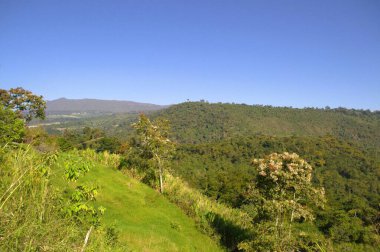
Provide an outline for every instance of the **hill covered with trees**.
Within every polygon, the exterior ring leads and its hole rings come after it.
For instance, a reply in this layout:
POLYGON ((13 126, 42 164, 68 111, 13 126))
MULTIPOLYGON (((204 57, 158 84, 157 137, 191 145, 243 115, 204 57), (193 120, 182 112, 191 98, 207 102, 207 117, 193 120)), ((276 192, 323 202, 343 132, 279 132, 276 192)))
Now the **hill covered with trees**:
POLYGON ((229 139, 241 136, 250 136, 258 134, 276 136, 323 136, 329 134, 341 139, 356 141, 368 147, 373 146, 380 147, 380 111, 372 112, 368 110, 353 110, 342 108, 333 109, 327 108, 323 109, 311 108, 306 108, 300 109, 285 107, 278 107, 255 105, 233 104, 198 102, 185 102, 154 113, 154 117, 161 117, 165 118, 171 122, 173 136, 176 141, 183 143, 201 143, 225 139, 229 139))
MULTIPOLYGON (((341 108, 333 109, 327 108, 323 109, 313 108, 296 109, 296 108, 266 106, 258 105, 232 104, 199 102, 186 102, 156 111, 147 113, 150 118, 166 118, 171 124, 171 136, 177 143, 198 143, 213 142, 225 139, 257 135, 284 136, 318 136, 331 135, 343 140, 353 141, 367 148, 375 149, 380 147, 380 111, 372 112, 368 110, 356 110, 341 108)), ((58 133, 55 129, 60 128, 74 129, 89 126, 107 131, 109 135, 117 136, 118 138, 125 139, 129 137, 133 131, 131 123, 137 119, 137 114, 120 114, 106 115, 90 118, 85 118, 74 120, 67 118, 60 120, 61 124, 46 126, 49 131, 58 133)))

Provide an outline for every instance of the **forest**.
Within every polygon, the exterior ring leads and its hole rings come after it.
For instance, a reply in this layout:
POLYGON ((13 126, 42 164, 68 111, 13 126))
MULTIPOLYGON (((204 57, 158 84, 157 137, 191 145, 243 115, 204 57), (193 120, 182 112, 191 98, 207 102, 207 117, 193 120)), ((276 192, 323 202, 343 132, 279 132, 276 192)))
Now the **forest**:
POLYGON ((61 119, 60 124, 34 127, 45 118, 46 103, 42 97, 21 88, 0 91, 0 179, 0 251, 228 251, 379 251, 380 237, 380 112, 339 108, 298 108, 200 102, 185 102, 156 111, 143 113, 112 114, 66 121, 61 119))

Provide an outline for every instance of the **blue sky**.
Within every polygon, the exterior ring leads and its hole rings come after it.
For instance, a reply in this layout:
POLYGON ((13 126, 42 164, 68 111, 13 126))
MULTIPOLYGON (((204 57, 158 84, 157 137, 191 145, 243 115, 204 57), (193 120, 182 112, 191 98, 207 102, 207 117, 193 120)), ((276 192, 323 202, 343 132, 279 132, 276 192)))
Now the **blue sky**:
POLYGON ((92 98, 129 100, 162 104, 171 104, 191 100, 205 99, 211 102, 229 102, 300 107, 320 107, 329 106, 380 110, 380 0, 307 1, 303 0, 223 1, 140 0, 130 1, 126 0, 46 1, 0 0, 0 89, 20 86, 42 95, 47 99, 65 98, 92 98))

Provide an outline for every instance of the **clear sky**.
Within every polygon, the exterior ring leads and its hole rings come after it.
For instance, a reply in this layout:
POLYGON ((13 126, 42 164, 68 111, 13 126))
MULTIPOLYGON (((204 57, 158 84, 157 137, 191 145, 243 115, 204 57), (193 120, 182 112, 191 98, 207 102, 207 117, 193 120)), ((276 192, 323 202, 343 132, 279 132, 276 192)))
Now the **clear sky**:
POLYGON ((230 1, 198 0, 119 0, 48 0, 44 1, 0 0, 0 89, 21 86, 43 96, 49 100, 62 97, 130 100, 160 104, 171 104, 191 100, 205 99, 211 102, 229 102, 300 107, 321 107, 328 106, 380 110, 380 0, 319 0, 315 1, 295 0, 230 1))

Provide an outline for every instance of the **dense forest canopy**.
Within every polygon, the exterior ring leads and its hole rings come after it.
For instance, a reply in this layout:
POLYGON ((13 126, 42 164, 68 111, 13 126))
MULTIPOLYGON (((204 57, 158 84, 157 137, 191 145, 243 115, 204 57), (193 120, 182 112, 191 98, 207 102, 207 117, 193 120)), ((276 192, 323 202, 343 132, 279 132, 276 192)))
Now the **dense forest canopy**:
POLYGON ((293 135, 304 136, 322 136, 329 134, 337 137, 341 139, 356 141, 365 145, 380 147, 380 111, 372 112, 368 110, 354 110, 342 108, 331 109, 327 108, 323 109, 311 108, 295 109, 297 108, 236 104, 225 104, 219 103, 215 104, 203 102, 187 102, 172 106, 164 110, 155 113, 154 116, 163 117, 170 121, 173 129, 173 136, 178 142, 185 143, 200 143, 242 136, 249 136, 257 134, 281 136, 289 136, 293 135))

